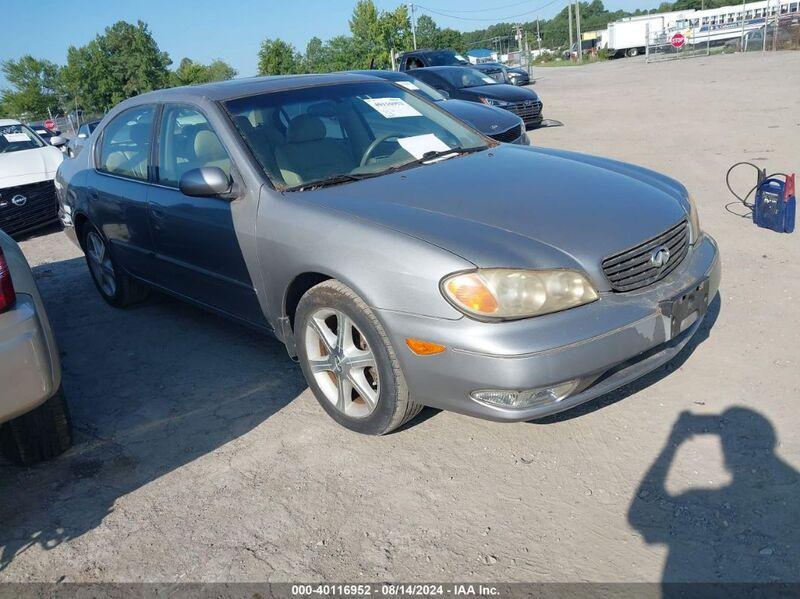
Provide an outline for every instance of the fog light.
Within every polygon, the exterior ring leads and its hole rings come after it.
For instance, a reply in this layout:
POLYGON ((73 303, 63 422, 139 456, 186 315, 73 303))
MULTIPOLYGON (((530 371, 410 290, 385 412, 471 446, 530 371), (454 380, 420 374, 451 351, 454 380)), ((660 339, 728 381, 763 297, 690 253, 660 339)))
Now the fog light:
POLYGON ((471 398, 482 403, 494 406, 512 408, 523 408, 541 406, 559 402, 571 394, 578 386, 580 380, 572 380, 550 387, 518 391, 512 390, 478 390, 470 393, 471 398))

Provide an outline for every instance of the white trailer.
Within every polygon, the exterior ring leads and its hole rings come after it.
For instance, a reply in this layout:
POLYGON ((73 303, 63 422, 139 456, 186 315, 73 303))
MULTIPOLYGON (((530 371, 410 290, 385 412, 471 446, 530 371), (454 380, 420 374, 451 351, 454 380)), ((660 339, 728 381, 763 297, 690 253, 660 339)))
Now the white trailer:
POLYGON ((673 25, 679 20, 689 18, 695 10, 677 11, 630 17, 608 24, 606 34, 603 38, 607 49, 615 55, 623 55, 631 57, 644 53, 647 42, 648 24, 650 32, 662 31, 673 25))

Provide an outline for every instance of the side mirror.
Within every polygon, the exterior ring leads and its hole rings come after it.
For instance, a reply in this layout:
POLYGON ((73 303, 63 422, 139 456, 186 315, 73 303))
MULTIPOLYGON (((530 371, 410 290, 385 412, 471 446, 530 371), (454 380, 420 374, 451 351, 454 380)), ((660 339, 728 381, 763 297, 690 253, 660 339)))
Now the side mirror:
POLYGON ((58 147, 64 146, 67 142, 67 140, 63 137, 59 135, 58 135, 51 137, 49 141, 51 146, 58 147))
POLYGON ((450 95, 448 91, 443 89, 437 89, 437 91, 441 93, 446 99, 450 99, 450 95))
POLYGON ((231 191, 232 185, 230 179, 220 167, 203 167, 186 171, 179 180, 179 189, 184 195, 192 197, 205 197, 222 196, 231 191))

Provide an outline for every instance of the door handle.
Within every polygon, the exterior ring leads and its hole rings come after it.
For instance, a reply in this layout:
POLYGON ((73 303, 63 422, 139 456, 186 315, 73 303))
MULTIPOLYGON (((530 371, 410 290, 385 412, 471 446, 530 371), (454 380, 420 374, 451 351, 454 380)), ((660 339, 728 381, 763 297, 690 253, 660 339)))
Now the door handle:
POLYGON ((162 220, 164 219, 166 215, 162 210, 154 208, 151 207, 150 211, 152 216, 156 219, 162 220))

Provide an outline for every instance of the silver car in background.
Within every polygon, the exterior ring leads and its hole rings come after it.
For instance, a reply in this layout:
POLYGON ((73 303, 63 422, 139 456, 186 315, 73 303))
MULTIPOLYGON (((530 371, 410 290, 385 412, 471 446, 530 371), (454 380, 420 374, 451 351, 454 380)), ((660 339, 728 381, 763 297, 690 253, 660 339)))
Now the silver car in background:
POLYGON ((40 295, 29 266, 17 244, 7 235, 0 230, 0 445, 5 456, 18 464, 29 464, 58 455, 71 445, 71 433, 68 411, 61 389, 61 368, 58 348, 40 295))
POLYGON ((275 335, 297 359, 316 398, 336 422, 361 433, 384 434, 408 421, 425 405, 501 421, 526 421, 565 410, 636 379, 674 357, 698 329, 721 280, 716 242, 701 230, 692 198, 680 183, 656 172, 595 156, 493 141, 403 86, 365 75, 332 74, 246 79, 143 94, 119 104, 102 121, 77 159, 64 161, 56 180, 65 232, 83 249, 97 290, 110 305, 124 307, 145 299, 151 287, 275 335))

